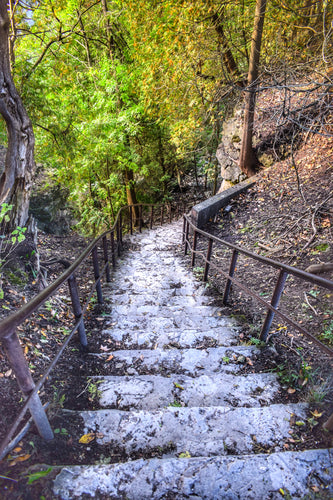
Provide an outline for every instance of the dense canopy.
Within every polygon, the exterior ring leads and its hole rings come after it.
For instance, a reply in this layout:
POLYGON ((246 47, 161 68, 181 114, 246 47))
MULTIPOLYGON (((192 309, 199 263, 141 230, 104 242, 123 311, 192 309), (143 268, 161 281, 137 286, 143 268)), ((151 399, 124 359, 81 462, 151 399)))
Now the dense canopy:
MULTIPOLYGON (((9 54, 14 82, 32 122, 36 140, 35 159, 44 169, 50 179, 67 187, 83 227, 96 229, 112 220, 117 209, 126 202, 168 199, 173 180, 194 167, 214 178, 218 174, 215 153, 220 140, 221 125, 236 102, 243 100, 246 95, 256 0, 161 0, 109 0, 17 1, 9 0, 9 54)), ((301 83, 307 94, 318 90, 318 86, 332 83, 329 76, 332 65, 332 2, 317 0, 268 0, 260 52, 260 68, 255 82, 257 92, 272 87, 286 94, 286 112, 296 86, 301 83)), ((6 144, 7 130, 3 119, 0 123, 0 143, 6 144)), ((319 127, 302 122, 304 127, 315 131, 319 127)))

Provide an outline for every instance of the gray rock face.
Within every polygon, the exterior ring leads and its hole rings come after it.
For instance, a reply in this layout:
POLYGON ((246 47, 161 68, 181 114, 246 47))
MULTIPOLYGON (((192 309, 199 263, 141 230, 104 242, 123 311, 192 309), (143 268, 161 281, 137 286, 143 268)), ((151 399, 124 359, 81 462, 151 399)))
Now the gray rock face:
POLYGON ((235 110, 233 116, 224 122, 221 133, 221 141, 216 152, 216 156, 221 169, 221 176, 223 180, 220 192, 230 187, 232 184, 240 182, 245 179, 245 177, 238 165, 240 156, 242 131, 243 129, 243 108, 237 108, 235 110))
MULTIPOLYGON (((114 450, 130 458, 126 463, 105 465, 67 466, 60 469, 53 486, 54 497, 63 499, 82 498, 143 500, 148 499, 261 499, 302 498, 316 491, 324 498, 333 493, 332 478, 333 471, 331 450, 313 450, 301 452, 283 452, 293 430, 295 420, 307 421, 307 404, 273 404, 280 387, 275 375, 270 373, 243 373, 243 367, 253 367, 252 358, 261 354, 258 348, 238 345, 237 325, 213 306, 204 286, 196 281, 180 260, 168 251, 180 242, 181 222, 131 237, 137 249, 124 257, 113 275, 113 282, 104 288, 111 303, 107 328, 102 332, 104 345, 111 346, 107 353, 92 354, 104 362, 105 376, 88 377, 97 384, 100 410, 79 412, 83 422, 80 433, 96 432, 96 443, 104 450, 114 450), (136 456, 154 456, 158 451, 160 458, 135 460, 136 456)), ((66 411, 66 419, 77 418, 77 412, 66 411)))

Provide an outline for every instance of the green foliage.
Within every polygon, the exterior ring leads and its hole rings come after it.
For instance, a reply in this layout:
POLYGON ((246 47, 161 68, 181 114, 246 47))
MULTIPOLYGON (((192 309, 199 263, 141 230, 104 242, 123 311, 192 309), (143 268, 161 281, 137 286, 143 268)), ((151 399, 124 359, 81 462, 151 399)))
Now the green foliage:
MULTIPOLYGON (((5 264, 8 264, 14 251, 18 244, 25 240, 25 236, 26 228, 21 228, 19 226, 8 234, 3 234, 7 223, 10 219, 10 213, 13 207, 6 203, 2 203, 0 211, 0 226, 2 230, 0 236, 0 300, 4 299, 4 292, 2 286, 3 275, 4 271, 3 268, 5 264)), ((7 276, 10 282, 20 286, 25 284, 27 280, 27 274, 19 269, 14 272, 12 271, 7 271, 7 276)))
MULTIPOLYGON (((94 233, 113 222, 115 213, 129 198, 129 187, 140 202, 159 201, 168 195, 178 171, 184 173, 194 165, 214 183, 217 171, 215 153, 220 137, 221 124, 237 99, 248 69, 249 50, 252 32, 255 0, 239 0, 221 3, 214 0, 171 0, 160 2, 153 0, 118 0, 108 4, 107 11, 103 11, 103 2, 72 1, 17 4, 15 14, 16 30, 14 74, 17 86, 33 123, 36 137, 36 159, 46 170, 49 178, 68 187, 81 230, 94 233), (228 53, 232 54, 237 70, 233 73, 225 60, 228 53)), ((313 61, 329 60, 327 52, 333 7, 331 3, 273 0, 268 3, 262 47, 262 58, 269 84, 272 78, 278 81, 288 73, 294 74, 295 64, 313 68, 313 61)), ((0 121, 0 139, 6 136, 4 122, 0 121)))
POLYGON ((327 341, 328 344, 333 345, 333 321, 324 321, 323 331, 321 335, 321 338, 327 341))
POLYGON ((45 470, 40 471, 33 473, 30 474, 26 476, 28 479, 28 485, 32 484, 32 483, 45 477, 53 470, 53 467, 50 467, 45 470))

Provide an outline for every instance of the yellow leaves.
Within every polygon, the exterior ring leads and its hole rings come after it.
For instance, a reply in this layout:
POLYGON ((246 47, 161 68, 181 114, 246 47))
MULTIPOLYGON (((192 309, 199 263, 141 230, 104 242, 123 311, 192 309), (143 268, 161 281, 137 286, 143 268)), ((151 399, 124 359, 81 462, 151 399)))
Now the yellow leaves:
POLYGON ((79 443, 84 444, 88 444, 93 441, 96 437, 96 434, 92 432, 91 433, 85 434, 79 439, 79 443))
POLYGON ((314 411, 310 413, 316 418, 319 418, 324 414, 321 412, 322 413, 318 412, 318 410, 314 410, 314 411))
POLYGON ((97 438, 101 439, 105 436, 101 433, 95 432, 91 432, 81 436, 80 440, 79 438, 79 443, 84 444, 88 444, 97 438))
POLYGON ((25 455, 20 455, 14 458, 14 460, 10 461, 9 464, 10 467, 15 466, 17 463, 22 462, 27 460, 32 456, 29 454, 23 454, 25 455))
POLYGON ((179 384, 175 382, 174 381, 174 386, 179 389, 182 390, 184 390, 184 387, 183 387, 179 384))

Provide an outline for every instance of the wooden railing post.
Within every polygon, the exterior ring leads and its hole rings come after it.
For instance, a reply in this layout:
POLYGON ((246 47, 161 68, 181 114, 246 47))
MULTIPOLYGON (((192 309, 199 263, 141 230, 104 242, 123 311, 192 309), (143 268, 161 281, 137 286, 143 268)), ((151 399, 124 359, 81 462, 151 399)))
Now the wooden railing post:
POLYGON ((130 233, 132 236, 133 232, 133 216, 132 212, 133 208, 132 206, 129 206, 129 212, 130 228, 130 233))
MULTIPOLYGON (((98 256, 97 247, 96 244, 92 250, 92 255, 93 263, 94 275, 96 282, 100 277, 99 269, 98 256)), ((103 304, 103 302, 102 289, 101 284, 99 280, 96 284, 96 289, 98 302, 99 304, 103 304)))
POLYGON ((122 217, 122 213, 120 210, 119 215, 119 241, 122 248, 123 238, 123 226, 122 217))
MULTIPOLYGON (((3 346, 12 369, 15 374, 18 384, 26 399, 33 390, 35 386, 30 371, 17 335, 15 330, 3 338, 3 346)), ((29 403, 29 409, 39 433, 47 442, 54 438, 53 432, 50 425, 38 394, 35 394, 31 399, 29 403)))
POLYGON ((153 226, 154 212, 154 208, 155 207, 151 206, 150 222, 150 228, 151 230, 153 226))
POLYGON ((105 270, 106 278, 106 282, 108 282, 108 284, 111 280, 110 274, 110 270, 108 254, 108 249, 107 238, 105 234, 102 239, 103 246, 103 250, 104 262, 106 266, 105 270))
POLYGON ((85 328, 82 316, 82 310, 80 301, 78 288, 76 278, 74 272, 68 279, 68 284, 71 298, 72 306, 73 311, 76 322, 77 321, 82 318, 82 320, 77 329, 79 335, 80 343, 83 348, 86 348, 88 344, 86 335, 85 328))
MULTIPOLYGON (((278 306, 284 287, 286 280, 289 274, 281 268, 278 278, 273 294, 271 301, 271 305, 276 309, 278 306)), ((260 340, 266 342, 269 330, 273 321, 275 313, 271 310, 268 310, 268 312, 261 331, 260 336, 260 340)))
POLYGON ((184 244, 185 240, 186 223, 186 219, 184 215, 183 216, 183 222, 182 237, 182 244, 184 244))
POLYGON ((185 242, 184 253, 185 257, 187 254, 188 247, 189 229, 189 224, 187 220, 185 218, 185 238, 184 242, 185 242))
MULTIPOLYGON (((230 266, 229 271, 229 276, 232 277, 234 276, 238 255, 239 254, 237 250, 233 250, 230 266)), ((228 300, 230 291, 231 290, 232 282, 230 279, 228 279, 226 285, 223 298, 223 305, 227 305, 228 300)))
POLYGON ((207 251, 205 267, 204 272, 203 281, 206 282, 207 282, 208 278, 208 274, 210 265, 211 256, 212 252, 213 240, 210 238, 208 242, 208 247, 207 251))
POLYGON ((164 203, 161 208, 161 225, 163 225, 164 221, 164 203))
POLYGON ((112 230, 110 235, 111 245, 111 260, 113 268, 115 268, 116 263, 115 258, 115 245, 114 234, 114 230, 112 230))
POLYGON ((121 254, 121 243, 120 228, 119 217, 117 220, 116 227, 117 245, 117 252, 119 258, 121 254))
POLYGON ((194 267, 195 263, 196 254, 197 242, 197 238, 198 234, 196 230, 194 230, 193 237, 193 245, 191 253, 192 253, 191 264, 192 267, 194 267))
POLYGON ((141 234, 142 230, 143 221, 142 218, 142 204, 140 204, 139 207, 139 231, 141 234))

